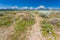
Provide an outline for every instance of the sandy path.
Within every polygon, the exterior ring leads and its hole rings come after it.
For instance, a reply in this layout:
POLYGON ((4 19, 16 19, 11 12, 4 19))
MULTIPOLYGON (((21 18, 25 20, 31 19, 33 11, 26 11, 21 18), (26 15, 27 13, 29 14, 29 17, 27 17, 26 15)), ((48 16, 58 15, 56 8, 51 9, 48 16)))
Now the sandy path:
POLYGON ((41 32, 40 21, 43 20, 39 17, 38 16, 38 15, 33 14, 35 17, 35 22, 36 22, 33 26, 32 24, 32 29, 28 31, 29 33, 28 37, 27 35, 28 40, 42 40, 42 36, 41 32))

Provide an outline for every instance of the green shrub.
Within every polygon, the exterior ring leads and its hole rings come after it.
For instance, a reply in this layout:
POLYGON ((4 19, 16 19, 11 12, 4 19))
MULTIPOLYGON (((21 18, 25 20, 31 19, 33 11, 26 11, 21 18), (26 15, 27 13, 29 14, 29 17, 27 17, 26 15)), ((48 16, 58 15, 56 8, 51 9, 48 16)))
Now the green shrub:
POLYGON ((53 27, 50 23, 46 22, 48 23, 44 23, 43 21, 42 28, 42 34, 45 36, 49 34, 50 33, 52 33, 53 27))

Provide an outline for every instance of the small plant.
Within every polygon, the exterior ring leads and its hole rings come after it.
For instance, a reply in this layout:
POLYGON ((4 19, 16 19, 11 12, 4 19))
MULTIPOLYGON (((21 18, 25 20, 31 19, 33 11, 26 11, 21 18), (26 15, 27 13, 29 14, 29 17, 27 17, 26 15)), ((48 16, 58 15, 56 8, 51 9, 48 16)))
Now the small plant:
MULTIPOLYGON (((48 21, 44 20, 42 23, 42 27, 41 25, 42 29, 42 34, 43 36, 47 36, 52 35, 54 39, 55 40, 56 40, 56 33, 55 35, 53 28, 54 30, 54 26, 48 21)), ((49 38, 49 40, 50 40, 50 39, 49 38)))
POLYGON ((46 36, 48 34, 51 33, 53 28, 51 24, 48 23, 46 23, 42 25, 42 34, 46 36), (46 35, 45 35, 46 34, 46 35))

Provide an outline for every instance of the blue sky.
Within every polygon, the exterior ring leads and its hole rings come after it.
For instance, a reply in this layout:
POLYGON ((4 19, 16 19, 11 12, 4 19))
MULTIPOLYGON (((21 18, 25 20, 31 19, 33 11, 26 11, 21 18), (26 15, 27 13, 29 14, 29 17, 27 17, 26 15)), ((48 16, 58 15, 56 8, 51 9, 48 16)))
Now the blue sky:
POLYGON ((20 7, 18 8, 22 7, 26 7, 24 6, 30 7, 34 7, 34 8, 39 6, 42 5, 48 8, 48 7, 55 8, 60 8, 60 0, 0 0, 0 8, 5 8, 16 7, 20 7))

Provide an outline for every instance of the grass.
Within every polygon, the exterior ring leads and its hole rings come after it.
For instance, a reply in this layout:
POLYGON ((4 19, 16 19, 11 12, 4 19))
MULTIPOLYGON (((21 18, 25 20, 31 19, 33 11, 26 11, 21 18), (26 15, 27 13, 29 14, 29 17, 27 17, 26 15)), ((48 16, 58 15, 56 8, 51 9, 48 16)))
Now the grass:
POLYGON ((48 40, 52 40, 50 37, 48 40))
POLYGON ((18 40, 17 36, 18 38, 19 34, 21 37, 21 34, 26 32, 28 28, 29 27, 34 24, 34 20, 32 19, 28 19, 30 20, 22 20, 16 21, 15 30, 16 32, 13 37, 13 40, 18 40))
POLYGON ((33 16, 31 14, 28 14, 28 16, 25 17, 23 14, 22 20, 20 20, 20 15, 19 16, 15 16, 16 14, 15 12, 5 11, 3 12, 4 11, 0 12, 0 27, 4 26, 4 27, 10 26, 15 20, 16 24, 14 28, 15 29, 15 33, 12 35, 12 40, 18 40, 19 37, 21 36, 21 34, 25 33, 27 31, 28 27, 29 27, 34 24, 35 21, 34 21, 33 16), (24 19, 24 18, 26 18, 24 19), (28 17, 29 17, 29 18, 28 17), (32 18, 31 18, 32 17, 32 18), (26 19, 26 20, 25 20, 26 19))
POLYGON ((49 35, 49 32, 52 32, 52 26, 50 24, 46 23, 42 25, 42 33, 45 37, 48 33, 49 35))
POLYGON ((55 12, 51 12, 50 16, 49 14, 50 18, 60 18, 60 13, 56 12, 55 14, 55 12))
POLYGON ((16 33, 14 34, 13 39, 14 40, 18 40, 18 36, 21 36, 21 34, 26 32, 28 27, 29 27, 34 24, 34 20, 30 20, 26 21, 24 20, 20 20, 22 21, 17 22, 15 28, 16 33))
POLYGON ((10 26, 10 25, 13 21, 10 17, 6 16, 8 17, 4 16, 2 17, 0 17, 0 27, 4 25, 5 26, 10 26))
MULTIPOLYGON (((56 36, 57 36, 54 32, 53 27, 50 23, 46 22, 48 23, 44 22, 46 23, 43 22, 42 27, 42 34, 43 36, 47 36, 52 35, 54 38, 54 40, 56 40, 56 36), (51 33, 50 34, 50 32, 51 32, 51 33)), ((51 40, 52 40, 52 39, 48 39, 51 40)))
MULTIPOLYGON (((57 37, 57 36, 54 30, 55 27, 59 28, 60 24, 59 26, 60 22, 59 21, 54 25, 51 24, 48 20, 49 19, 44 19, 42 23, 42 27, 41 25, 42 29, 42 35, 45 37, 51 35, 52 35, 52 36, 54 40, 58 40, 56 39, 57 37)), ((51 39, 47 38, 48 40, 52 40, 52 37, 51 39)))
POLYGON ((18 31, 22 32, 26 31, 28 26, 30 26, 34 24, 34 20, 30 20, 26 21, 24 20, 22 20, 17 23, 16 24, 15 30, 18 32, 18 31))
POLYGON ((13 23, 14 17, 15 12, 14 14, 14 12, 4 11, 0 11, 0 27, 4 26, 5 27, 12 25, 10 24, 13 23))
POLYGON ((54 32, 53 30, 52 33, 52 34, 54 38, 54 40, 57 40, 56 37, 57 39, 57 36, 54 32))

